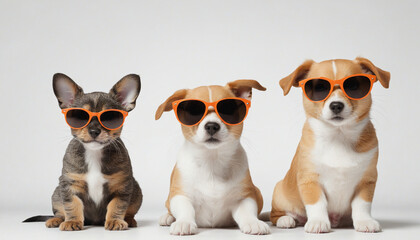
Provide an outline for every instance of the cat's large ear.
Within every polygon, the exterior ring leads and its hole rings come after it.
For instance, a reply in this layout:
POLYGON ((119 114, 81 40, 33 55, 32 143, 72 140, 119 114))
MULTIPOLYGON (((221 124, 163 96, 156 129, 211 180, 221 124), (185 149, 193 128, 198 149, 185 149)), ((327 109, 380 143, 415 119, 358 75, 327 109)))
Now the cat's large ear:
POLYGON ((59 105, 62 109, 71 107, 74 102, 75 99, 83 95, 83 89, 79 86, 69 77, 64 74, 60 73, 56 73, 53 77, 53 87, 54 93, 58 101, 59 105))
POLYGON ((130 111, 135 108, 136 100, 140 92, 141 86, 140 78, 139 75, 133 74, 129 74, 124 77, 114 85, 111 89, 109 93, 113 98, 121 104, 125 111, 130 111))

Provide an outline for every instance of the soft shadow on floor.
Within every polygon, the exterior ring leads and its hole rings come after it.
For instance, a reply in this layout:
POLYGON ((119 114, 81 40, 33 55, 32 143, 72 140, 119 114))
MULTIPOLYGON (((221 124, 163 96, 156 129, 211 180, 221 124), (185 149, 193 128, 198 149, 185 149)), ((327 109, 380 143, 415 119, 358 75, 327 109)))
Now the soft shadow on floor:
POLYGON ((138 224, 139 227, 144 226, 150 226, 154 225, 158 226, 158 224, 159 226, 158 221, 154 220, 137 220, 138 224))
POLYGON ((378 219, 378 220, 381 225, 382 229, 386 230, 387 229, 393 229, 404 228, 408 228, 416 226, 420 227, 420 222, 411 221, 407 220, 402 220, 378 219))

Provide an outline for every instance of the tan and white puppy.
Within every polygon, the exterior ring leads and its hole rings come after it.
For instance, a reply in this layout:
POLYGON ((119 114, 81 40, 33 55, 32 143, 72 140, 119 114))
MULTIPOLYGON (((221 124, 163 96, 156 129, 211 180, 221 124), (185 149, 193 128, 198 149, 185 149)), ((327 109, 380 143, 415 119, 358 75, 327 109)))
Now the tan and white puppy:
MULTIPOLYGON (((262 209, 263 200, 259 189, 253 184, 248 166, 247 156, 240 142, 243 124, 230 126, 223 123, 215 113, 213 107, 209 107, 208 113, 197 126, 181 126, 185 141, 177 157, 177 161, 171 176, 170 190, 166 205, 168 212, 160 218, 160 226, 170 226, 170 233, 174 235, 188 235, 197 233, 197 227, 228 227, 237 225, 242 232, 249 234, 269 234, 270 230, 267 224, 257 218, 262 209), (205 126, 210 124, 219 126, 210 132, 205 126)), ((178 90, 163 103, 158 108, 155 116, 156 120, 160 118, 163 112, 172 110, 172 102, 181 99, 198 99, 208 102, 214 102, 223 98, 238 97, 250 100, 252 95, 252 88, 264 91, 266 89, 254 80, 239 80, 229 83, 225 86, 204 86, 193 89, 186 89, 178 90)))
MULTIPOLYGON (((352 100, 346 97, 339 86, 335 86, 329 98, 322 102, 312 102, 303 95, 303 103, 307 118, 302 132, 302 136, 290 168, 284 179, 275 186, 272 203, 271 220, 273 224, 280 228, 290 228, 305 224, 305 232, 317 233, 330 232, 331 226, 338 227, 353 224, 355 230, 363 232, 376 232, 381 231, 380 225, 371 215, 371 206, 377 178, 378 143, 374 127, 369 116, 372 100, 370 95, 361 100, 352 100), (343 107, 338 111, 332 111, 337 104, 343 107)), ((370 61, 364 58, 357 58, 353 60, 330 60, 318 63, 311 60, 306 61, 291 74, 279 81, 285 96, 293 86, 298 87, 298 82, 306 78, 325 77, 336 80, 354 74, 366 73, 375 75, 384 88, 388 88, 390 79, 390 73, 377 67, 370 61)))

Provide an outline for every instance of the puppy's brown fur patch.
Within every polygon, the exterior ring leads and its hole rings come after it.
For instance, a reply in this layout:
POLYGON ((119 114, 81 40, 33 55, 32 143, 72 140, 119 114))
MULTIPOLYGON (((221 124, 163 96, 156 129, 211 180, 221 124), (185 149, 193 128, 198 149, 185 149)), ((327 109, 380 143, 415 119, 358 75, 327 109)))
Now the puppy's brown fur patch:
POLYGON ((181 179, 181 175, 177 167, 175 166, 172 172, 170 182, 170 188, 169 195, 165 203, 166 209, 167 207, 169 214, 170 212, 170 201, 172 198, 173 197, 177 195, 183 195, 182 184, 181 179))
POLYGON ((244 198, 250 198, 254 199, 257 203, 258 209, 258 213, 260 213, 263 207, 263 199, 260 190, 253 184, 249 170, 248 170, 247 174, 243 181, 242 193, 244 198))

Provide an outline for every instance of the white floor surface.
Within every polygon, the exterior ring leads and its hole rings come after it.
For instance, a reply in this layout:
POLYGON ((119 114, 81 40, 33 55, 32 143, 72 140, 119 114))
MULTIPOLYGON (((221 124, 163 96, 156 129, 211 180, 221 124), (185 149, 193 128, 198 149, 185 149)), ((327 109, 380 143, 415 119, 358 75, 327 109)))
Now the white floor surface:
POLYGON ((252 236, 241 233, 238 229, 199 229, 199 234, 192 236, 170 236, 168 227, 160 227, 157 223, 159 216, 163 213, 143 210, 136 217, 139 223, 139 227, 117 232, 106 231, 103 227, 93 226, 86 226, 83 231, 75 232, 62 232, 57 229, 49 229, 44 226, 44 223, 21 223, 22 220, 37 213, 33 211, 14 211, 10 209, 0 211, 0 240, 19 239, 57 239, 64 240, 69 239, 76 240, 90 239, 88 240, 97 239, 105 240, 112 239, 180 239, 184 238, 189 239, 312 239, 338 239, 342 240, 347 239, 382 239, 380 240, 393 239, 403 240, 410 239, 420 239, 420 210, 406 210, 388 209, 376 210, 373 215, 378 219, 382 226, 384 232, 378 233, 361 233, 357 232, 352 229, 333 229, 333 232, 325 234, 309 234, 304 232, 303 227, 285 230, 276 228, 271 226, 272 234, 265 236, 252 236))

